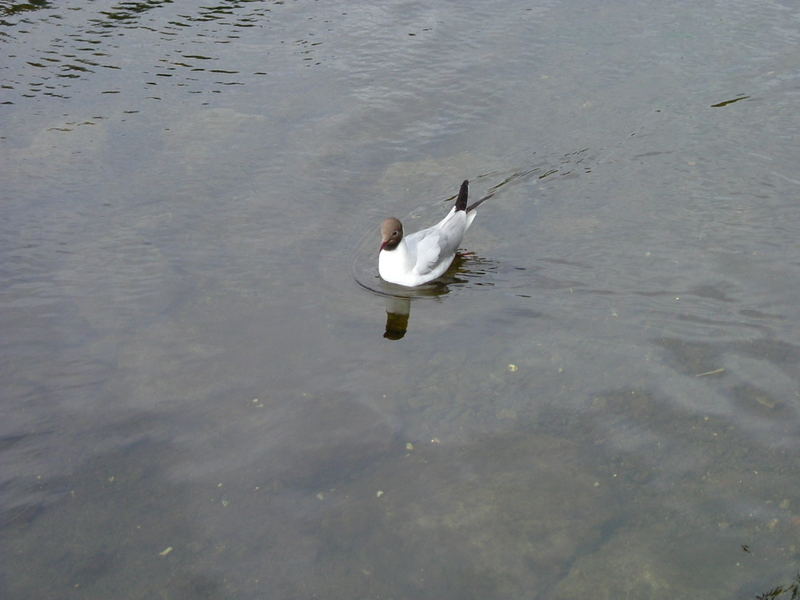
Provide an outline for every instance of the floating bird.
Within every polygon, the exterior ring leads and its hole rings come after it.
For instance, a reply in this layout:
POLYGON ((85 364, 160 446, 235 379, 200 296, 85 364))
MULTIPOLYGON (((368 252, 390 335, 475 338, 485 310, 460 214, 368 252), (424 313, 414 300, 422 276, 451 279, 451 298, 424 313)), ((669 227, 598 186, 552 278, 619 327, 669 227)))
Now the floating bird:
POLYGON ((434 280, 443 275, 454 260, 457 249, 464 235, 476 216, 475 210, 488 196, 467 207, 468 183, 466 179, 461 185, 455 205, 444 219, 431 227, 404 236, 403 227, 397 218, 386 218, 381 225, 382 238, 379 255, 379 274, 385 281, 407 287, 416 287, 434 280))

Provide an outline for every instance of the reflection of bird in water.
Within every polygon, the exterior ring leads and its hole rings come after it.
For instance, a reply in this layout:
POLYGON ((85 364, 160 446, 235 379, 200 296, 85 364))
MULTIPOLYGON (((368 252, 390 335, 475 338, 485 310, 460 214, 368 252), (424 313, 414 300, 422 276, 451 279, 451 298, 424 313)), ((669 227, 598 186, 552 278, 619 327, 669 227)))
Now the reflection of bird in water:
POLYGON ((386 302, 386 312, 387 314, 385 332, 383 337, 392 340, 398 340, 404 337, 407 330, 410 313, 410 299, 403 297, 387 297, 386 302))
POLYGON ((404 236, 402 223, 397 218, 389 218, 383 221, 381 228, 382 238, 379 255, 379 274, 385 281, 406 287, 416 287, 432 281, 440 277, 448 270, 456 255, 456 251, 464 235, 476 216, 475 210, 488 196, 467 207, 468 191, 468 181, 465 180, 462 184, 455 204, 448 214, 435 225, 404 236))

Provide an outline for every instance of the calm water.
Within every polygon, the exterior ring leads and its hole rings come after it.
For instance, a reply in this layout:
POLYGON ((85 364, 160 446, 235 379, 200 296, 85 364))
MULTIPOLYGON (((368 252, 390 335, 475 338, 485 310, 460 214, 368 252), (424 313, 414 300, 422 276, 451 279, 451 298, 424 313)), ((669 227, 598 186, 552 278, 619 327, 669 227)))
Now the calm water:
POLYGON ((0 597, 12 599, 241 599, 749 598, 790 581, 800 566, 800 172, 800 7, 792 1, 660 2, 649 1, 347 2, 0 1, 0 163, 3 175, 0 233, 0 597), (424 226, 444 213, 462 178, 471 179, 473 199, 492 192, 464 243, 467 254, 441 284, 397 300, 375 277, 379 221, 390 214, 424 226))

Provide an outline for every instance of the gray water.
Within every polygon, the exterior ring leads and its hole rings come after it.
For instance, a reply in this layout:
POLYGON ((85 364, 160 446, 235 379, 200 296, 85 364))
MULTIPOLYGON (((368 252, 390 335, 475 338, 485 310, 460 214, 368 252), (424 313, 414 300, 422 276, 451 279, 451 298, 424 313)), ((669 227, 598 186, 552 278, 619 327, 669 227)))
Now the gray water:
POLYGON ((5 599, 239 599, 749 598, 790 582, 800 566, 800 242, 800 51, 800 6, 790 1, 683 2, 554 0, 489 2, 41 1, 0 3, 0 167, 2 174, 0 237, 0 596, 5 599), (376 277, 379 221, 390 214, 422 227, 442 215, 465 177, 474 199, 493 192, 463 243, 465 254, 440 284, 395 300, 376 277))

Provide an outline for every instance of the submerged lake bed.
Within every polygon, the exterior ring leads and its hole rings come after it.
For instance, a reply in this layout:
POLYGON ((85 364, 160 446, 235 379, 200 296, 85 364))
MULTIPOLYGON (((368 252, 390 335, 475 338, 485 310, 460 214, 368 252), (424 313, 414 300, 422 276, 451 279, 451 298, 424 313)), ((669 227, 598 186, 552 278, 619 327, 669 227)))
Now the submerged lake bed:
POLYGON ((800 238, 797 116, 800 7, 779 0, 715 4, 554 1, 429 4, 410 2, 68 2, 1 3, 0 163, 3 167, 0 296, 3 399, 0 403, 0 594, 5 598, 700 598, 751 598, 792 582, 800 566, 800 369, 800 238), (415 291, 396 290, 377 279, 378 227, 384 216, 399 216, 411 232, 445 215, 462 179, 469 179, 472 200, 491 194, 463 241, 463 253, 441 282, 415 291))

